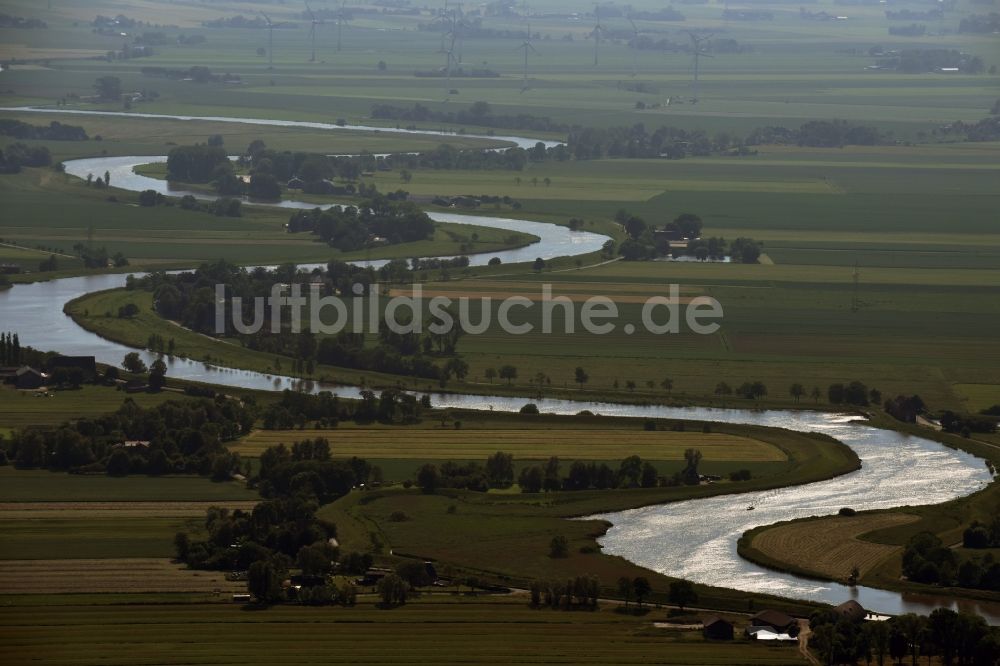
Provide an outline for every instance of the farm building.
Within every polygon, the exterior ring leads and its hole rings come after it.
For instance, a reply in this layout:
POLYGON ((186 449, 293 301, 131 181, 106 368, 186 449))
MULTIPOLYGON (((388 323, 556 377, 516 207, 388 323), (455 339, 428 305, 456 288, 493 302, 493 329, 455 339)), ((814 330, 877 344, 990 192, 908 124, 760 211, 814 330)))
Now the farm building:
POLYGON ((21 266, 17 264, 7 263, 0 263, 0 274, 20 274, 23 270, 21 266))
POLYGON ((837 614, 838 618, 845 619, 852 622, 859 622, 865 619, 868 614, 866 610, 855 600, 849 600, 833 608, 833 611, 837 614))
POLYGON ((716 616, 710 616, 703 621, 703 634, 706 639, 717 640, 733 640, 734 636, 734 627, 732 623, 716 616))
POLYGON ((775 610, 767 609, 759 612, 751 617, 751 627, 761 627, 768 628, 778 633, 786 632, 792 627, 797 625, 797 621, 786 614, 775 610))
POLYGON ((48 378, 45 374, 29 366, 24 366, 15 371, 15 378, 14 382, 17 389, 36 389, 44 386, 48 378))
POLYGON ((766 627, 755 626, 751 626, 746 629, 746 636, 752 640, 779 643, 797 643, 798 639, 785 632, 776 632, 766 627))

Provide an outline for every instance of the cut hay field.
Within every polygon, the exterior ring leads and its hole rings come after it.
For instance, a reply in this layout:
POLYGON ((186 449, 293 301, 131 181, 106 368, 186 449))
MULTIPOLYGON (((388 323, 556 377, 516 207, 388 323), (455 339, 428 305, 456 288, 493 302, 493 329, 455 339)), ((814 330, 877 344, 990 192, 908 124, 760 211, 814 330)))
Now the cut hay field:
POLYGON ((502 429, 368 429, 353 428, 344 430, 282 431, 257 430, 228 448, 245 456, 258 456, 267 447, 282 443, 288 445, 305 437, 328 437, 334 455, 339 457, 354 456, 372 459, 483 459, 497 451, 511 453, 516 460, 540 460, 555 456, 566 459, 591 460, 617 460, 635 454, 645 459, 661 461, 682 460, 686 448, 698 448, 706 461, 759 462, 781 462, 787 460, 786 454, 775 446, 762 441, 727 433, 715 433, 625 430, 621 429, 502 429))
POLYGON ((699 632, 654 630, 651 615, 639 618, 604 608, 595 612, 540 611, 528 609, 523 600, 476 598, 438 601, 421 600, 387 612, 362 601, 356 608, 280 607, 253 613, 231 604, 111 606, 0 607, 0 649, 10 663, 32 662, 40 665, 101 663, 110 666, 136 666, 164 663, 216 665, 221 664, 444 664, 492 663, 521 664, 644 664, 780 666, 807 663, 795 648, 758 645, 741 641, 720 644, 704 642, 699 632))
POLYGON ((169 593, 190 592, 213 593, 217 591, 226 595, 245 591, 246 583, 226 581, 223 572, 190 570, 165 558, 110 558, 100 559, 10 560, 0 560, 0 589, 4 595, 21 594, 73 594, 90 593, 113 594, 169 593))
POLYGON ((902 550, 901 546, 873 542, 865 539, 865 535, 880 530, 905 525, 919 521, 919 516, 897 513, 882 513, 847 517, 842 516, 790 522, 754 530, 746 537, 741 552, 752 552, 751 559, 787 570, 843 581, 849 578, 853 567, 857 566, 862 577, 888 558, 902 550))

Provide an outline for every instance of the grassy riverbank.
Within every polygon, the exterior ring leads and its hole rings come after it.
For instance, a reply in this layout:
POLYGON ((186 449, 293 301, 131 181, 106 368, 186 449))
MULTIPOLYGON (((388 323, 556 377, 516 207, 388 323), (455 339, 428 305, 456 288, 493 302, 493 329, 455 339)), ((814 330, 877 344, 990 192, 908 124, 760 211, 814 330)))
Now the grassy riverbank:
MULTIPOLYGON (((805 518, 748 530, 740 539, 738 549, 740 555, 763 566, 813 578, 847 582, 852 566, 858 565, 861 575, 858 582, 863 585, 902 592, 932 594, 1000 601, 1000 593, 970 588, 933 586, 906 580, 902 575, 902 550, 913 536, 922 532, 934 533, 947 546, 951 546, 960 563, 989 551, 961 548, 962 533, 974 520, 987 523, 1000 513, 1000 484, 995 480, 983 490, 942 504, 900 507, 892 509, 863 512, 848 518, 836 516, 805 518), (834 564, 831 553, 843 552, 845 560, 834 564)), ((893 421, 881 415, 874 423, 940 442, 947 446, 975 454, 996 466, 1000 461, 1000 447, 988 441, 960 437, 893 421)))

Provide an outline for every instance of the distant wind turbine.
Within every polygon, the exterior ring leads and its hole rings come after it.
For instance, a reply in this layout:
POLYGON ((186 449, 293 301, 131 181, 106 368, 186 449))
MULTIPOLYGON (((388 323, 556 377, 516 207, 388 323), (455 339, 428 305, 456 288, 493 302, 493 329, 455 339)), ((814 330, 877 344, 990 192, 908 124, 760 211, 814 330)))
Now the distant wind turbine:
POLYGON ((596 23, 590 35, 594 40, 594 65, 598 66, 598 54, 601 37, 605 29, 600 22, 599 9, 599 5, 595 5, 595 15, 596 23))
POLYGON ((324 21, 320 19, 317 19, 315 14, 307 2, 305 4, 309 18, 311 22, 309 34, 311 45, 311 55, 310 62, 316 62, 316 30, 318 25, 322 25, 324 21))
POLYGON ((697 102, 699 99, 699 63, 700 57, 713 57, 710 53, 705 50, 704 45, 710 41, 712 34, 698 35, 691 31, 686 31, 692 43, 693 67, 693 101, 697 102))
POLYGON ((524 53, 522 84, 522 93, 528 90, 528 67, 529 51, 538 55, 538 51, 531 43, 530 38, 531 34, 529 28, 527 36, 522 43, 517 49, 522 49, 524 53))
POLYGON ((268 69, 273 70, 273 29, 286 24, 284 23, 274 23, 262 10, 260 13, 263 17, 266 23, 266 27, 268 31, 268 69))
POLYGON ((637 65, 639 45, 638 43, 639 35, 638 28, 630 16, 628 19, 632 28, 633 36, 632 47, 633 51, 632 74, 631 73, 632 78, 635 78, 637 74, 637 65))
POLYGON ((342 48, 342 42, 343 26, 347 23, 346 0, 343 0, 336 16, 337 32, 337 51, 340 52, 342 48))

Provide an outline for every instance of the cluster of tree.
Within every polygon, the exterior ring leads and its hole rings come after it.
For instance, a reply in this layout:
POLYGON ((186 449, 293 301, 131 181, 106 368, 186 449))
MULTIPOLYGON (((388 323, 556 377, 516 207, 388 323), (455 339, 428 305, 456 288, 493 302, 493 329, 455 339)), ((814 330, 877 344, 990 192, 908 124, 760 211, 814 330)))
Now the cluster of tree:
POLYGON ((500 73, 488 68, 468 68, 460 66, 449 70, 445 69, 417 70, 413 71, 414 76, 420 78, 442 78, 448 76, 455 78, 500 78, 500 73))
POLYGON ((413 107, 401 107, 384 104, 372 105, 371 116, 376 119, 415 122, 428 122, 451 123, 495 128, 555 132, 564 132, 569 130, 571 126, 556 122, 548 117, 527 114, 507 115, 496 115, 486 101, 476 101, 466 110, 451 112, 436 111, 416 102, 413 107))
POLYGON ((865 384, 856 380, 848 383, 849 384, 836 383, 829 385, 827 394, 829 403, 837 405, 844 404, 859 406, 866 406, 872 403, 877 405, 881 403, 881 392, 874 388, 869 389, 865 384))
POLYGON ((894 36, 917 37, 921 37, 925 35, 927 31, 926 25, 920 24, 912 24, 904 26, 888 26, 888 34, 894 36))
POLYGON ((747 145, 784 144, 815 147, 841 147, 849 145, 876 145, 890 142, 890 137, 874 127, 855 124, 840 119, 830 121, 811 121, 803 124, 797 130, 778 126, 773 126, 758 128, 751 132, 746 141, 747 145))
POLYGON ((240 333, 232 326, 234 298, 240 297, 242 310, 237 315, 247 322, 255 319, 255 298, 267 295, 275 283, 296 283, 306 294, 314 284, 323 293, 351 294, 355 285, 362 286, 362 296, 379 275, 374 269, 356 267, 342 262, 330 261, 326 272, 298 273, 294 265, 283 265, 272 271, 261 268, 250 271, 222 262, 199 267, 196 271, 172 275, 153 273, 141 278, 128 278, 127 289, 142 289, 153 293, 153 305, 158 314, 204 334, 218 335, 215 326, 216 305, 214 287, 221 283, 227 285, 224 320, 227 328, 224 334, 237 336, 241 344, 247 348, 276 354, 275 371, 281 371, 281 356, 293 358, 293 369, 311 375, 316 363, 428 378, 444 383, 452 377, 464 380, 469 368, 460 358, 451 358, 440 366, 434 356, 454 356, 462 327, 453 327, 449 333, 399 336, 392 335, 387 326, 380 326, 380 335, 373 347, 367 343, 363 335, 346 332, 317 341, 310 333, 293 333, 286 329, 274 331, 265 326, 255 333, 240 333))
POLYGON ((209 213, 221 217, 242 217, 242 204, 241 200, 230 197, 220 197, 211 202, 201 203, 193 195, 186 195, 180 199, 179 207, 183 209, 209 213))
POLYGON ((983 142, 1000 140, 1000 117, 994 113, 993 117, 983 119, 975 123, 966 123, 962 121, 957 121, 945 127, 938 130, 939 133, 947 135, 956 134, 963 136, 966 141, 975 142, 983 142))
POLYGON ((902 572, 910 580, 921 583, 944 586, 955 586, 996 591, 1000 591, 1000 563, 994 560, 992 553, 988 553, 983 557, 962 557, 953 549, 943 544, 940 538, 929 532, 922 532, 911 538, 903 552, 902 563, 902 572))
POLYGON ((167 176, 168 180, 178 181, 190 183, 207 183, 217 179, 220 174, 219 169, 230 165, 228 157, 225 151, 221 146, 204 144, 197 144, 190 146, 178 146, 171 149, 168 155, 167 164, 167 176))
POLYGON ((985 524, 979 521, 974 521, 963 533, 963 547, 968 548, 978 549, 987 548, 1000 548, 1000 517, 994 517, 989 524, 985 524))
POLYGON ((89 244, 78 243, 73 246, 73 249, 82 260, 86 268, 105 268, 111 265, 118 267, 123 267, 129 265, 128 259, 120 251, 111 256, 105 246, 95 247, 89 244))
POLYGON ((997 418, 987 415, 958 414, 950 410, 945 410, 940 414, 939 419, 943 430, 950 433, 957 433, 965 437, 969 437, 971 433, 993 433, 997 431, 997 418))
POLYGON ((227 72, 221 74, 213 73, 208 66, 195 65, 186 69, 180 68, 170 68, 159 66, 145 66, 140 69, 140 73, 144 76, 156 78, 163 78, 174 80, 192 81, 196 83, 237 83, 241 81, 241 76, 227 72))
POLYGON ((917 416, 925 411, 926 407, 922 399, 917 395, 908 396, 898 395, 894 398, 886 399, 883 406, 885 411, 891 416, 900 421, 910 423, 915 422, 917 416))
POLYGON ((84 141, 89 138, 84 129, 79 126, 65 125, 57 121, 53 121, 47 126, 34 125, 14 119, 0 119, 0 135, 13 137, 17 139, 79 141, 84 141))
POLYGON ((0 334, 0 366, 19 366, 22 362, 22 350, 18 334, 9 332, 4 332, 0 334))
MULTIPOLYGON (((569 491, 622 488, 646 488, 666 485, 695 484, 699 482, 698 466, 702 453, 692 448, 685 452, 685 468, 669 479, 662 478, 653 464, 636 456, 630 456, 621 462, 617 471, 605 463, 574 461, 565 477, 560 474, 560 460, 553 456, 543 465, 524 466, 517 477, 521 492, 532 493, 564 490, 569 491)), ((425 493, 432 493, 441 488, 458 488, 483 492, 491 488, 510 488, 513 484, 515 475, 513 454, 498 451, 487 459, 485 466, 474 462, 458 463, 448 461, 439 466, 431 463, 425 464, 417 471, 416 483, 425 493)))
POLYGON ((307 421, 313 421, 325 427, 336 427, 341 420, 350 420, 366 424, 374 422, 408 424, 419 422, 423 412, 430 404, 428 398, 416 399, 413 395, 390 389, 385 390, 378 394, 368 389, 360 391, 360 401, 341 404, 337 397, 325 391, 313 396, 285 391, 281 400, 265 409, 261 416, 264 429, 289 429, 295 427, 303 428, 307 421))
POLYGON ((309 232, 317 235, 330 246, 346 252, 365 248, 375 244, 396 244, 428 239, 434 234, 434 223, 429 216, 414 205, 406 202, 394 202, 383 196, 377 194, 355 206, 336 207, 325 210, 318 209, 296 211, 290 216, 287 228, 290 233, 309 232))
POLYGON ((934 8, 924 11, 909 9, 899 9, 894 11, 890 10, 885 12, 886 19, 893 21, 933 21, 942 19, 944 15, 943 9, 938 8, 934 8))
POLYGON ((618 253, 628 261, 635 261, 667 256, 691 256, 700 260, 721 259, 727 255, 727 246, 731 261, 742 263, 757 263, 762 250, 761 244, 749 238, 739 237, 729 244, 721 237, 700 238, 703 225, 700 217, 691 213, 683 213, 660 229, 648 224, 643 219, 619 209, 614 219, 622 225, 629 237, 618 246, 618 253), (671 241, 687 241, 683 245, 679 243, 675 245, 671 241))
POLYGON ((769 21, 774 19, 774 15, 772 11, 762 10, 738 9, 725 9, 722 17, 726 20, 751 21, 769 21))
POLYGON ((91 24, 96 28, 130 29, 140 27, 143 25, 142 21, 130 18, 122 14, 112 17, 101 15, 97 15, 91 24))
MULTIPOLYGON (((685 16, 682 13, 669 6, 665 8, 654 10, 647 10, 630 12, 628 16, 634 20, 653 21, 668 21, 672 22, 685 20, 685 16)), ((602 17, 607 9, 602 7, 601 11, 602 17)))
POLYGON ((564 581, 548 581, 538 580, 532 581, 529 587, 530 597, 530 603, 533 608, 540 608, 545 607, 565 610, 580 609, 593 610, 597 608, 600 592, 600 583, 598 577, 592 576, 580 576, 564 581))
POLYGON ((995 34, 1000 32, 1000 13, 994 12, 987 14, 974 14, 964 17, 960 20, 958 30, 961 33, 978 34, 995 34))
POLYGON ((992 666, 1000 656, 1000 630, 990 626, 979 615, 941 608, 933 610, 929 617, 910 613, 891 618, 887 621, 854 621, 840 616, 831 610, 817 611, 810 619, 811 634, 808 647, 817 652, 822 664, 856 664, 860 659, 867 663, 885 664, 888 658, 900 665, 907 656, 914 665, 920 656, 938 657, 942 665, 992 666))
POLYGON ((44 146, 30 146, 17 142, 6 146, 4 150, 0 150, 0 173, 5 174, 19 173, 22 167, 42 167, 50 165, 52 161, 49 149, 44 146))
POLYGON ((37 18, 28 18, 12 15, 5 13, 0 13, 0 28, 29 29, 47 29, 47 23, 37 18))
POLYGON ((893 69, 899 72, 915 74, 938 71, 943 68, 957 68, 960 72, 970 74, 979 74, 984 72, 985 66, 982 58, 953 49, 906 49, 893 56, 878 59, 876 64, 885 69, 893 69))
POLYGON ((106 473, 110 475, 143 474, 198 474, 226 480, 240 467, 239 456, 229 453, 223 444, 249 432, 254 420, 252 412, 237 401, 218 396, 213 400, 171 400, 152 408, 142 408, 128 397, 116 412, 96 418, 83 419, 54 428, 28 428, 13 434, 7 452, 19 467, 43 468, 81 473, 106 473), (124 442, 142 442, 127 448, 124 442))
MULTIPOLYGON (((201 22, 203 26, 209 28, 262 29, 267 27, 267 23, 262 17, 258 16, 246 17, 242 15, 236 15, 229 17, 222 17, 215 19, 201 22)), ((277 28, 291 29, 298 27, 292 23, 284 22, 277 25, 277 28)))

